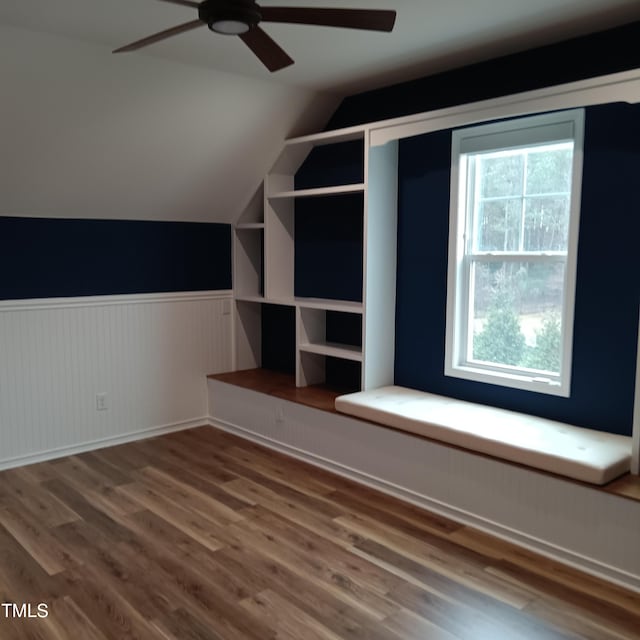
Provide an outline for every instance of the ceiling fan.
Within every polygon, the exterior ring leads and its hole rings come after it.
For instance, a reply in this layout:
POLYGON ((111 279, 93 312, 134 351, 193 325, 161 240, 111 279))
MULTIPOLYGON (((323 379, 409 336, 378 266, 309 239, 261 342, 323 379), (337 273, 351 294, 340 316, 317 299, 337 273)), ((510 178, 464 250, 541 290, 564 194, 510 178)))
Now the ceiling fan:
POLYGON ((260 22, 290 23, 348 28, 391 32, 395 22, 396 12, 389 10, 283 7, 262 7, 253 0, 206 0, 199 2, 188 0, 161 0, 167 2, 197 9, 198 19, 170 28, 114 50, 113 53, 132 51, 201 26, 206 25, 215 32, 227 35, 237 35, 271 72, 276 71, 294 63, 293 59, 259 26, 260 22))

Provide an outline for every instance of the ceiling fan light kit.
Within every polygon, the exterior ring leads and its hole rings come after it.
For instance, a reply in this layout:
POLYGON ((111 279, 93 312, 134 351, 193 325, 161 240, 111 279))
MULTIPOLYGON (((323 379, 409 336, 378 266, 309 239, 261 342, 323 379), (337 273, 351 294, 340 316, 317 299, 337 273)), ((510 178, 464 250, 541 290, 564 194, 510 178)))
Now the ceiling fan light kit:
POLYGON ((198 13, 200 20, 206 24, 211 31, 227 35, 239 35, 248 31, 259 23, 262 18, 258 5, 252 0, 208 0, 199 4, 198 13))
POLYGON ((395 22, 396 12, 389 10, 348 9, 288 7, 262 7, 253 0, 205 0, 199 3, 191 0, 161 0, 170 3, 197 9, 198 19, 168 29, 116 49, 113 53, 133 51, 165 39, 204 25, 214 32, 226 35, 237 35, 272 73, 294 63, 293 59, 259 26, 259 22, 271 22, 336 27, 391 32, 395 22))

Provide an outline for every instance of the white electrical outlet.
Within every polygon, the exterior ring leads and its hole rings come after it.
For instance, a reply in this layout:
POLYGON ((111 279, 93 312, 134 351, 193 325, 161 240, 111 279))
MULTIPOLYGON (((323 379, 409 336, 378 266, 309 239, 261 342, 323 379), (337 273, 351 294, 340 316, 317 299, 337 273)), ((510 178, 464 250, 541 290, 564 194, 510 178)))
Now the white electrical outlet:
POLYGON ((108 397, 106 392, 96 394, 96 410, 100 411, 108 409, 108 405, 107 401, 108 397))

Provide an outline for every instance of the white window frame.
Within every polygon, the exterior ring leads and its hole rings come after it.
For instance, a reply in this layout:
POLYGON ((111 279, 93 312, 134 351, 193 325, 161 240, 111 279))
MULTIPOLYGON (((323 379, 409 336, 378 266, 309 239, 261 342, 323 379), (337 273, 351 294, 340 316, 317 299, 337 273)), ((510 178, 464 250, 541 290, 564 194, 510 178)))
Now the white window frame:
POLYGON ((565 397, 570 397, 576 273, 583 157, 584 121, 584 108, 513 119, 455 130, 452 134, 452 149, 446 325, 445 364, 445 375, 452 377, 565 397), (548 262, 559 259, 565 262, 565 274, 561 328, 561 362, 559 376, 536 376, 519 367, 483 365, 467 361, 469 287, 470 260, 466 255, 467 213, 467 186, 466 153, 531 146, 562 141, 572 139, 574 143, 567 258, 557 252, 486 252, 490 259, 509 261, 548 262))

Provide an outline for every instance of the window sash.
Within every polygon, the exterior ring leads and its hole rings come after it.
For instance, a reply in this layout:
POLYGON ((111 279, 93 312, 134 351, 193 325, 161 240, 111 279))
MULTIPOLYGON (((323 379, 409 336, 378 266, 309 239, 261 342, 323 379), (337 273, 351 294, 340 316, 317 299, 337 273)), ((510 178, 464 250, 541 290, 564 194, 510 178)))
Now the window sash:
POLYGON ((474 319, 473 308, 474 299, 471 294, 473 287, 471 283, 474 265, 495 262, 530 262, 538 264, 565 264, 562 300, 562 308, 561 335, 560 344, 564 345, 565 335, 564 309, 566 302, 567 254, 550 256, 536 255, 533 261, 530 255, 519 253, 513 253, 506 256, 495 255, 487 256, 477 256, 465 255, 463 259, 463 291, 460 324, 461 336, 466 339, 461 340, 460 357, 460 366, 483 370, 487 373, 501 373, 509 375, 519 375, 543 383, 557 384, 563 377, 563 362, 558 373, 502 363, 486 362, 474 359, 472 355, 472 344, 474 333, 472 328, 474 319))
POLYGON ((580 204, 584 110, 579 109, 569 112, 548 114, 454 131, 452 148, 451 205, 446 339, 445 350, 445 375, 488 383, 568 397, 570 388, 577 243, 580 204), (567 250, 541 251, 514 250, 502 251, 481 251, 474 248, 473 225, 475 221, 469 206, 477 207, 478 199, 471 196, 467 177, 469 154, 502 150, 493 145, 507 140, 511 148, 573 142, 573 160, 571 174, 571 193, 519 194, 504 197, 522 200, 555 195, 561 196, 568 195, 570 208, 567 250), (562 290, 561 349, 559 374, 517 366, 487 363, 471 359, 471 306, 475 302, 471 299, 470 278, 476 264, 497 262, 509 263, 524 262, 535 264, 564 264, 564 278, 562 290), (546 137, 549 132, 562 130, 567 134, 562 138, 546 137), (554 118, 560 123, 560 128, 553 128, 554 118))

